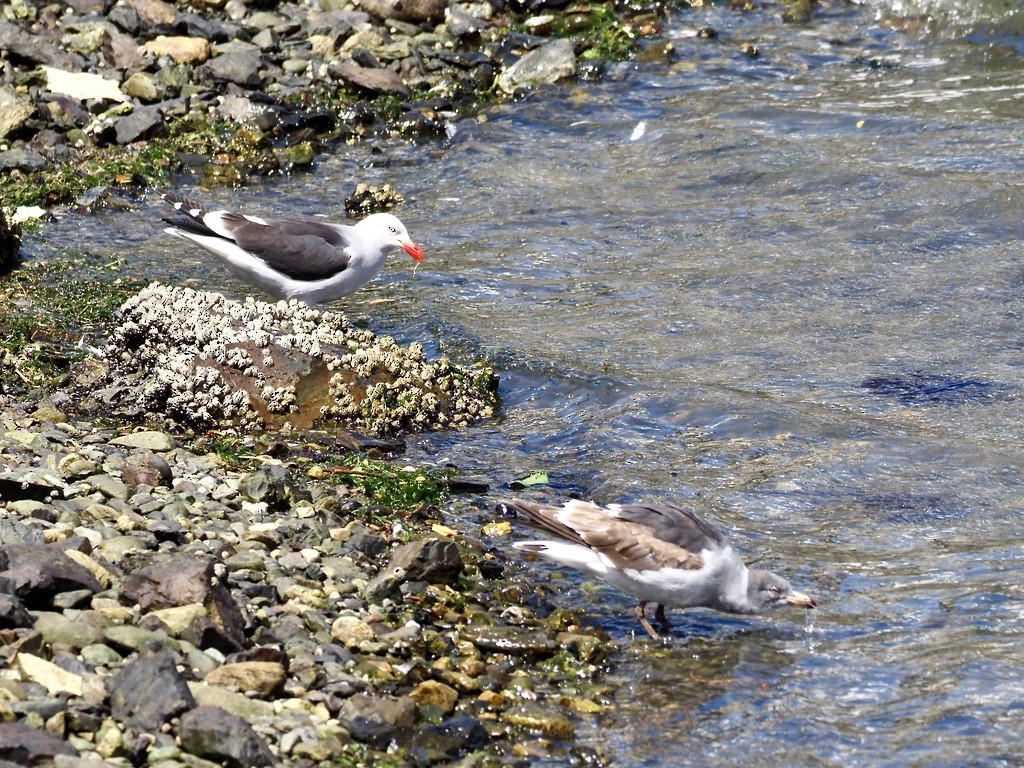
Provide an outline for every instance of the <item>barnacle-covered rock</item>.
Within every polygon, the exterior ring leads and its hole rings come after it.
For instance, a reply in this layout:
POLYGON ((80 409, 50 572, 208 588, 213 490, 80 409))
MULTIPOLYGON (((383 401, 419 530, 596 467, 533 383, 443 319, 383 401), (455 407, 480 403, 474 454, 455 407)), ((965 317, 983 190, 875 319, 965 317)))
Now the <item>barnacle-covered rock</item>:
POLYGON ((220 294, 153 284, 125 303, 105 351, 117 400, 162 417, 172 425, 201 429, 231 426, 247 430, 289 424, 299 430, 333 418, 345 422, 347 427, 373 435, 459 427, 492 415, 497 404, 497 378, 490 368, 460 366, 443 357, 430 362, 419 343, 403 347, 392 338, 350 326, 342 313, 314 309, 295 301, 270 304, 249 298, 243 303, 228 300, 220 294))

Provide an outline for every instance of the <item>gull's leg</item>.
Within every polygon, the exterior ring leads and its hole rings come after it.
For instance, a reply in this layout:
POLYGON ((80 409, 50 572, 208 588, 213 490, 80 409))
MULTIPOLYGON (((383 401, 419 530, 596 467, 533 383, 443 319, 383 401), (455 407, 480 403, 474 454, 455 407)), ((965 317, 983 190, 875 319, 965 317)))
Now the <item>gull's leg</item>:
POLYGON ((648 601, 641 601, 635 608, 634 613, 637 619, 650 636, 652 639, 659 640, 660 636, 653 628, 646 616, 645 609, 648 601))

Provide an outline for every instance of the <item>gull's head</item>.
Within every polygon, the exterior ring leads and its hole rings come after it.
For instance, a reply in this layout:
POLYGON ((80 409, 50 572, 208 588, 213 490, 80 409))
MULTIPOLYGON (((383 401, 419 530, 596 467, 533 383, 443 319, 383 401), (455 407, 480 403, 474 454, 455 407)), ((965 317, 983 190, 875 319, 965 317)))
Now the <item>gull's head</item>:
POLYGON ((811 597, 803 593, 794 590, 787 580, 770 572, 761 570, 750 570, 748 579, 747 600, 751 609, 757 613, 787 604, 809 609, 817 607, 816 601, 811 597))
POLYGON ((418 262, 423 261, 425 256, 421 247, 412 241, 404 224, 394 215, 387 213, 377 213, 369 216, 359 222, 356 227, 382 244, 386 250, 402 249, 413 259, 418 262))

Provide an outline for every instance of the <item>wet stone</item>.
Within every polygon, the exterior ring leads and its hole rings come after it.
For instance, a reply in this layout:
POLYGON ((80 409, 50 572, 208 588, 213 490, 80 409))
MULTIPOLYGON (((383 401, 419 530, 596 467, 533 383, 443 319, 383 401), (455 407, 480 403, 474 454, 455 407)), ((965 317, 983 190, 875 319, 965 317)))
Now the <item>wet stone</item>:
POLYGON ((345 700, 338 714, 338 719, 355 740, 371 743, 379 748, 386 747, 399 728, 411 727, 415 719, 416 706, 414 701, 407 697, 378 696, 367 694, 356 694, 345 700))
POLYGON ((467 627, 460 630, 460 637, 472 643, 479 648, 488 651, 524 656, 551 656, 558 650, 558 644, 543 632, 515 627, 467 627))
POLYGON ((62 740, 45 731, 27 726, 24 722, 2 722, 0 726, 0 760, 5 760, 15 765, 24 766, 34 766, 53 761, 54 757, 60 755, 77 756, 76 751, 62 740))

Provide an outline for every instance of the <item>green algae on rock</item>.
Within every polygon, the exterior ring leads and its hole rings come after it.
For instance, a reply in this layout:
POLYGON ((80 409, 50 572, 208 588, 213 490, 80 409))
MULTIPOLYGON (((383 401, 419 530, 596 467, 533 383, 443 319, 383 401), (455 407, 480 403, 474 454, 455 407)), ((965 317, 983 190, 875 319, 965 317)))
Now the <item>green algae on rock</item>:
POLYGON ((272 304, 248 298, 242 303, 228 300, 221 294, 153 284, 123 304, 104 353, 109 367, 108 382, 100 397, 117 409, 134 408, 136 415, 153 414, 176 426, 195 429, 236 427, 247 431, 267 427, 305 429, 329 420, 340 420, 348 427, 375 436, 404 432, 456 428, 493 415, 497 406, 497 377, 489 367, 460 367, 444 357, 429 362, 420 344, 402 346, 392 338, 352 327, 341 313, 314 309, 295 301, 272 304))

